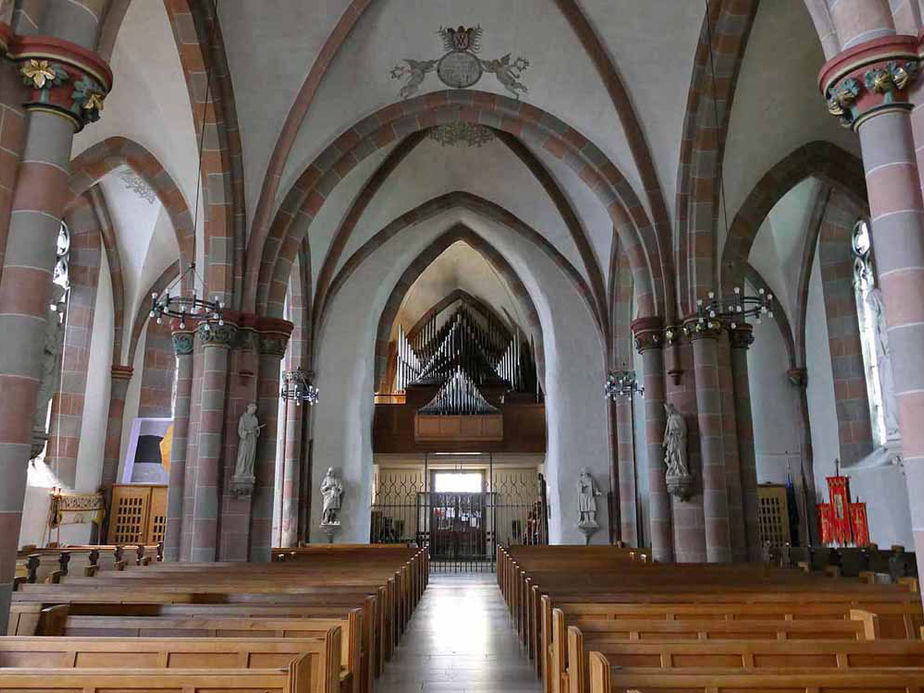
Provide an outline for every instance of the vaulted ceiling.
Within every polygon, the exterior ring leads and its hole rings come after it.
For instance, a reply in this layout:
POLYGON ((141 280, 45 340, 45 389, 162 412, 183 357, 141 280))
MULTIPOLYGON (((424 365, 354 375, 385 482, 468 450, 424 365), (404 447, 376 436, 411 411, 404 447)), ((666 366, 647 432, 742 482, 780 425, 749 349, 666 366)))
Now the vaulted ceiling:
MULTIPOLYGON (((402 100, 399 92, 409 78, 393 79, 393 67, 437 59, 448 52, 437 32, 443 26, 481 27, 479 58, 486 62, 509 54, 511 63, 520 57, 521 104, 534 106, 593 146, 618 172, 663 240, 661 267, 679 271, 680 234, 687 224, 678 184, 688 173, 683 142, 694 135, 689 114, 694 92, 713 89, 705 48, 714 31, 740 37, 743 47, 714 61, 720 91, 731 82, 731 111, 722 100, 714 111, 723 134, 723 180, 717 181, 723 209, 717 216, 715 258, 721 258, 725 227, 766 172, 796 148, 821 139, 856 155, 856 138, 827 115, 814 81, 825 57, 803 0, 713 1, 712 21, 707 25, 705 0, 448 0, 222 0, 216 5, 233 94, 240 145, 245 233, 254 244, 254 223, 272 223, 294 185, 336 139, 359 122, 402 100)), ((471 214, 508 214, 530 231, 605 304, 613 282, 614 218, 599 194, 580 175, 567 154, 503 128, 482 146, 446 146, 421 133, 401 134, 383 146, 372 147, 326 194, 308 229, 307 286, 322 291, 362 248, 402 215, 440 200, 453 206, 465 202, 471 214)), ((193 210, 197 197, 197 137, 177 37, 188 40, 199 29, 188 14, 172 15, 157 0, 133 0, 122 17, 111 56, 116 85, 101 121, 75 138, 74 156, 108 137, 122 136, 140 143, 155 156, 193 210)), ((124 265, 140 272, 133 284, 143 285, 169 265, 177 244, 171 235, 157 231, 149 209, 124 196, 125 187, 111 180, 102 187, 110 205, 125 208, 113 215, 128 240, 121 244, 124 265)), ((785 207, 765 223, 773 227, 756 247, 755 265, 772 265, 792 248, 812 196, 806 188, 787 198, 785 207)), ((439 292, 471 287, 476 258, 453 246, 419 282, 419 290, 437 302, 439 292)), ((469 90, 513 98, 496 75, 485 72, 469 90)), ((434 70, 422 76, 417 95, 443 92, 448 88, 434 70)), ((408 298, 402 320, 427 309, 408 298)), ((504 302, 502 290, 484 289, 488 299, 504 302)), ((766 281, 784 283, 788 279, 767 269, 766 281)), ((206 85, 194 78, 190 90, 200 94, 206 85)), ((204 252, 200 211, 198 255, 204 252)), ((204 142, 207 154, 216 143, 204 142)))

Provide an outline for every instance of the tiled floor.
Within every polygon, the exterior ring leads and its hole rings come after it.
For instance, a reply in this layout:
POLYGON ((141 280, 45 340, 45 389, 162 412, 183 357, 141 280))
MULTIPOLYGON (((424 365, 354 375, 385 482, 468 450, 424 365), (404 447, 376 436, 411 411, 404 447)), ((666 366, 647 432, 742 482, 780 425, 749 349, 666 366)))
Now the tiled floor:
POLYGON ((491 572, 466 574, 432 574, 428 587, 392 660, 387 663, 383 676, 376 682, 376 693, 406 693, 411 691, 430 693, 532 693, 540 691, 541 686, 530 661, 521 647, 496 583, 496 576, 491 572))

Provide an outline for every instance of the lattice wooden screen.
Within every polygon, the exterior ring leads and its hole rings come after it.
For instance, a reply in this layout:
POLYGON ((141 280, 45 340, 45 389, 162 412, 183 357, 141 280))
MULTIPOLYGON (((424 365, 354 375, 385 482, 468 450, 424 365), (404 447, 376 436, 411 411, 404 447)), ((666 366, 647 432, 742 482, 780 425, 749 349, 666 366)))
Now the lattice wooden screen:
POLYGON ((773 546, 781 546, 790 541, 790 534, 788 505, 785 485, 763 484, 758 486, 758 517, 760 541, 762 545, 767 541, 773 546))
POLYGON ((111 510, 112 515, 107 541, 111 544, 157 543, 163 540, 166 521, 167 486, 145 485, 114 485, 111 510))

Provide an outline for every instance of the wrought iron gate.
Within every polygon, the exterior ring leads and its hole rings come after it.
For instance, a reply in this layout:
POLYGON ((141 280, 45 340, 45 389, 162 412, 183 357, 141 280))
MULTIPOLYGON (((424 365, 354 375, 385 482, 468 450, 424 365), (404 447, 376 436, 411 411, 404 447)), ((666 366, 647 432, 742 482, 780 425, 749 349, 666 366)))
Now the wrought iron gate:
POLYGON ((432 570, 462 572, 494 569, 496 544, 547 544, 547 511, 535 471, 522 468, 495 468, 492 461, 489 465, 438 467, 383 468, 375 480, 373 503, 371 510, 371 543, 406 543, 430 547, 432 570), (432 474, 436 471, 462 472, 481 469, 485 474, 484 492, 432 492, 432 474))

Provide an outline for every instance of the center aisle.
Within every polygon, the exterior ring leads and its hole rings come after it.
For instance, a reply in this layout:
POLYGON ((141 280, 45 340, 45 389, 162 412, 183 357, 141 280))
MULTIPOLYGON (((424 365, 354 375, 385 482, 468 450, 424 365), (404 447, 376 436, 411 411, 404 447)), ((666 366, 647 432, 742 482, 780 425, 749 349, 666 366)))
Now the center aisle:
POLYGON ((427 589, 392 660, 386 664, 384 674, 376 683, 376 693, 407 693, 413 691, 441 693, 535 693, 541 690, 541 684, 516 635, 496 582, 496 575, 490 572, 467 574, 431 574, 427 589))

